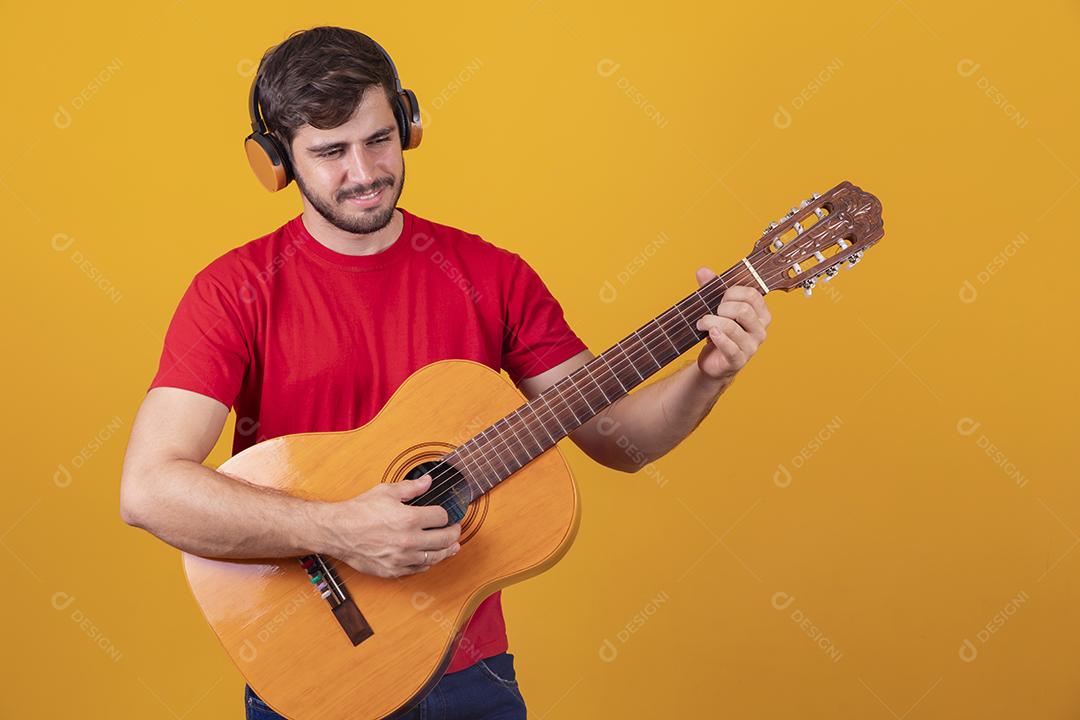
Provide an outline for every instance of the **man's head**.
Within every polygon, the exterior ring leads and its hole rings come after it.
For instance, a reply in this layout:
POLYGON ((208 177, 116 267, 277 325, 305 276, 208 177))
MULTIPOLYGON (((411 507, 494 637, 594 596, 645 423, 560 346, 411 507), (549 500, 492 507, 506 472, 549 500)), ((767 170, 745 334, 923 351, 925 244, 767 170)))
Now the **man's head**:
POLYGON ((318 27, 292 34, 287 40, 265 52, 256 77, 265 123, 287 151, 299 189, 309 204, 328 222, 342 230, 354 233, 373 233, 388 225, 404 186, 404 164, 398 124, 392 105, 396 100, 396 88, 392 69, 376 45, 362 33, 338 27, 318 27), (369 202, 350 199, 374 192, 377 196, 369 202))

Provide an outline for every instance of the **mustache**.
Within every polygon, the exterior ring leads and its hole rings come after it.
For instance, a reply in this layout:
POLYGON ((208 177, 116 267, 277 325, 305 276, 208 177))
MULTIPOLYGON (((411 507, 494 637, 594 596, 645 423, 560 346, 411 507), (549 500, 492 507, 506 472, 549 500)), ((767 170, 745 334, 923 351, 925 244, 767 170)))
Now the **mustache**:
POLYGON ((394 178, 389 177, 378 180, 367 187, 359 187, 343 193, 340 200, 355 198, 361 195, 368 194, 382 187, 392 187, 394 183, 394 178))

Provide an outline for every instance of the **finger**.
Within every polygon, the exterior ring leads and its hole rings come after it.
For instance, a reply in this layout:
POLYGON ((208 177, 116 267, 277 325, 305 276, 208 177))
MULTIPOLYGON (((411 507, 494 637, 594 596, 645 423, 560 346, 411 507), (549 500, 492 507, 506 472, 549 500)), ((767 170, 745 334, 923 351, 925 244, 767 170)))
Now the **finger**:
POLYGON ((700 319, 699 323, 703 330, 707 330, 711 341, 731 359, 749 358, 756 350, 757 342, 739 323, 730 318, 709 315, 700 319), (729 340, 733 343, 737 351, 734 355, 728 352, 730 346, 718 340, 722 338, 729 340))
POLYGON ((406 526, 413 529, 420 530, 443 528, 447 525, 449 519, 447 511, 440 505, 408 506, 404 509, 409 515, 406 521, 406 526))
POLYGON ((764 342, 766 334, 764 323, 749 304, 742 302, 723 302, 717 309, 716 316, 728 318, 735 321, 759 343, 764 342))
POLYGON ((747 329, 743 327, 737 319, 728 316, 734 314, 729 310, 725 310, 723 315, 707 315, 700 317, 696 324, 697 329, 707 332, 714 329, 718 329, 742 345, 745 339, 748 347, 756 345, 758 342, 747 329))
POLYGON ((461 547, 455 543, 453 546, 441 550, 427 551, 417 551, 407 556, 409 566, 431 567, 437 564, 443 560, 457 554, 461 547))
POLYGON ((711 315, 705 315, 698 319, 695 325, 698 330, 707 332, 714 328, 719 327, 721 328, 729 322, 731 318, 722 318, 716 315, 709 314, 711 315))
POLYGON ((709 268, 703 267, 696 270, 696 278, 699 286, 705 285, 713 279, 717 277, 717 274, 709 268))
POLYGON ((425 492, 429 488, 432 478, 428 473, 420 478, 413 480, 403 480, 399 482, 390 484, 391 489, 397 498, 402 501, 411 500, 425 492))
POLYGON ((722 300, 733 300, 749 302, 756 296, 760 298, 761 296, 759 291, 750 286, 734 285, 725 290, 722 300))
POLYGON ((413 534, 408 541, 408 546, 413 549, 422 551, 427 550, 442 550, 450 547, 460 539, 460 522, 443 528, 423 530, 413 534))
POLYGON ((710 339, 719 352, 724 356, 733 367, 741 367, 744 363, 744 354, 740 346, 720 329, 715 327, 710 329, 710 339))
POLYGON ((749 303, 753 308, 759 317, 763 319, 763 324, 767 325, 771 320, 771 315, 767 307, 764 297, 757 289, 743 286, 733 286, 726 291, 721 301, 735 300, 749 303))

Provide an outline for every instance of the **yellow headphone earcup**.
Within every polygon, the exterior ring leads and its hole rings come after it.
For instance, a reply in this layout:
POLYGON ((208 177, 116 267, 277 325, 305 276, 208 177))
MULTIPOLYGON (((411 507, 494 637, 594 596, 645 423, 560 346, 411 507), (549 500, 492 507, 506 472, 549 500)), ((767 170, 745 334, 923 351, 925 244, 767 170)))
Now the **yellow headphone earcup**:
MULTIPOLYGON (((408 89, 403 89, 399 95, 399 102, 400 114, 404 116, 405 124, 408 128, 407 132, 408 142, 402 145, 404 150, 417 148, 422 139, 423 131, 418 102, 414 93, 408 89)), ((403 119, 399 116, 399 122, 403 119)))
POLYGON ((269 192, 276 192, 286 187, 292 179, 292 173, 274 140, 262 134, 253 133, 245 139, 244 145, 249 165, 259 181, 269 192))

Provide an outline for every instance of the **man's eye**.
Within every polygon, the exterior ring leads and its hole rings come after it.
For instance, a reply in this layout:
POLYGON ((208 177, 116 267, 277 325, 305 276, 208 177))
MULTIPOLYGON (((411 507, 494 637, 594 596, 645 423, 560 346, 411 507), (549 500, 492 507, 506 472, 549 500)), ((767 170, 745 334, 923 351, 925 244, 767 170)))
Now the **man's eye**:
POLYGON ((320 154, 320 157, 331 157, 339 153, 341 149, 335 149, 333 150, 327 151, 320 154))
POLYGON ((373 143, 378 144, 384 143, 389 141, 389 137, 388 136, 384 136, 373 141, 373 143))

